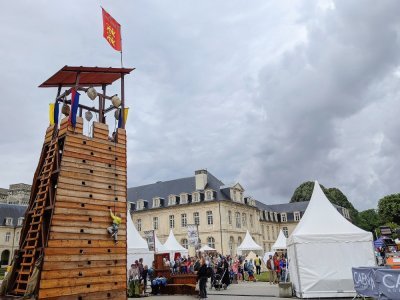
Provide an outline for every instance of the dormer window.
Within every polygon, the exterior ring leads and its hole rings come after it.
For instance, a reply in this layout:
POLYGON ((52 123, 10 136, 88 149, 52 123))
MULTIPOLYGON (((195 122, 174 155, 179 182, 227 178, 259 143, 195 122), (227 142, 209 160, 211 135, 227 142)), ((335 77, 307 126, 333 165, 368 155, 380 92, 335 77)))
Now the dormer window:
POLYGON ((274 213, 274 218, 275 222, 278 222, 278 215, 275 211, 274 213))
POLYGON ((174 205, 176 205, 176 196, 174 195, 170 195, 168 198, 168 204, 169 206, 174 205))
POLYGON ((268 211, 264 211, 265 219, 267 221, 269 221, 269 216, 268 211))
POLYGON ((13 223, 13 218, 11 218, 7 217, 5 221, 5 225, 7 226, 11 226, 13 223))
POLYGON ((214 198, 214 194, 212 190, 208 190, 205 192, 205 196, 206 200, 213 200, 214 198))
POLYGON ((153 206, 151 207, 156 208, 160 207, 160 199, 159 197, 155 197, 154 199, 153 197, 153 206))
POLYGON ((281 213, 281 222, 287 222, 287 214, 285 213, 281 213))
POLYGON ((19 219, 18 217, 17 225, 20 226, 23 224, 24 218, 25 217, 20 217, 19 219))
POLYGON ((273 212, 269 212, 270 219, 273 223, 274 219, 274 216, 273 212))
POLYGON ((180 196, 180 204, 187 204, 188 202, 188 194, 184 193, 181 193, 180 196))
POLYGON ((194 192, 192 196, 192 202, 200 202, 200 193, 198 192, 194 192))
POLYGON ((294 221, 300 221, 300 212, 294 212, 294 221))
POLYGON ((146 208, 147 208, 148 204, 148 202, 146 200, 140 199, 136 202, 136 210, 142 210, 146 208))

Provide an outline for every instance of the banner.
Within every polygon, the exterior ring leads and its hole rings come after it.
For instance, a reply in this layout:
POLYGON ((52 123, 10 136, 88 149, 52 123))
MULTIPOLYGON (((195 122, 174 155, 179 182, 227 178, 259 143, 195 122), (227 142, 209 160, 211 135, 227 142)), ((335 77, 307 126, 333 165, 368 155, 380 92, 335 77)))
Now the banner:
POLYGON ((400 269, 378 269, 375 273, 376 282, 378 283, 379 287, 380 299, 387 299, 396 300, 400 299, 400 269))
POLYGON ((154 230, 150 230, 148 231, 144 231, 144 235, 147 241, 149 249, 149 251, 155 251, 155 247, 154 234, 154 230))
POLYGON ((198 236, 197 225, 192 225, 188 224, 187 226, 188 242, 189 245, 194 246, 196 247, 198 244, 198 236))
POLYGON ((55 123, 54 116, 54 107, 55 107, 54 103, 50 103, 52 104, 49 104, 49 117, 50 125, 53 125, 55 123))
POLYGON ((353 280, 354 284, 354 288, 358 294, 365 296, 372 297, 378 297, 379 293, 378 288, 378 286, 375 281, 375 269, 371 267, 372 268, 366 267, 360 267, 358 268, 352 268, 353 280))
POLYGON ((352 268, 354 287, 358 295, 366 296, 379 299, 396 300, 400 300, 400 269, 392 269, 373 267, 361 267, 359 268, 352 268))
POLYGON ((119 23, 108 13, 102 8, 103 24, 103 36, 114 49, 118 51, 122 51, 121 32, 121 27, 119 23))

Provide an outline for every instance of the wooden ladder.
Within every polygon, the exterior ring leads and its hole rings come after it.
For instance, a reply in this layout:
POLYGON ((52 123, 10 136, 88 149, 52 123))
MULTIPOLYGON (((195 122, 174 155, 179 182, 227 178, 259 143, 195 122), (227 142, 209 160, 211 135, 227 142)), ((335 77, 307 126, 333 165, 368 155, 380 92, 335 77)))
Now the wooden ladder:
POLYGON ((21 247, 21 251, 22 255, 21 259, 20 268, 16 270, 16 279, 14 287, 13 294, 20 295, 24 295, 27 288, 28 281, 34 269, 36 260, 42 252, 44 246, 43 233, 43 219, 50 188, 51 188, 51 178, 57 156, 58 146, 58 139, 56 136, 49 144, 46 156, 39 175, 39 184, 33 207, 30 213, 32 214, 30 219, 29 228, 25 239, 21 247))

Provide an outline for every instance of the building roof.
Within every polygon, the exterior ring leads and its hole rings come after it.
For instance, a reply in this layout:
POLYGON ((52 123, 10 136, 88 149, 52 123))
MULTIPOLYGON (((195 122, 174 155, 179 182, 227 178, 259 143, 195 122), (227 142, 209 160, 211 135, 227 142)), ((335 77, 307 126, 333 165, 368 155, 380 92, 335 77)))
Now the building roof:
POLYGON ((8 204, 0 203, 0 225, 4 227, 6 218, 13 218, 13 226, 17 225, 17 221, 19 217, 24 217, 27 206, 8 204))
MULTIPOLYGON (((127 193, 129 202, 135 202, 140 199, 143 199, 149 201, 156 197, 160 197, 166 199, 168 199, 169 194, 178 195, 181 193, 188 193, 190 194, 196 190, 195 181, 195 176, 191 176, 193 177, 189 177, 166 181, 159 181, 155 183, 136 187, 128 188, 127 193)), ((230 198, 221 192, 220 187, 224 185, 223 182, 218 179, 209 172, 207 172, 207 184, 205 189, 211 189, 217 192, 216 199, 219 200, 227 200, 230 198)))
POLYGON ((0 194, 7 195, 8 195, 8 189, 0 188, 0 194))

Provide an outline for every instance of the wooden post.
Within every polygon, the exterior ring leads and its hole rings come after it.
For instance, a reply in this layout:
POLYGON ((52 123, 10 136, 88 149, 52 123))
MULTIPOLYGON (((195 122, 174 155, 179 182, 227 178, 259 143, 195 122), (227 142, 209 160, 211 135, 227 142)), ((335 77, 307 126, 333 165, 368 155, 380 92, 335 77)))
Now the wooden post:
POLYGON ((122 127, 124 130, 125 126, 125 115, 124 111, 125 105, 125 101, 124 84, 124 75, 125 74, 121 73, 121 112, 119 113, 122 113, 122 127))

